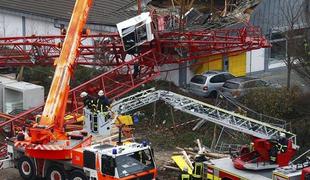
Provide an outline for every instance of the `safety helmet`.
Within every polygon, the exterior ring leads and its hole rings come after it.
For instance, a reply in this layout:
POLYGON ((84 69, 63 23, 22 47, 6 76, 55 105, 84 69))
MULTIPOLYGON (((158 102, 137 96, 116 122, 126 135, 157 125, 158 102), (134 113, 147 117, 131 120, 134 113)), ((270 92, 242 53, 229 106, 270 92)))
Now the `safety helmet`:
POLYGON ((98 92, 98 96, 103 96, 104 94, 103 90, 101 90, 98 92))
POLYGON ((282 132, 280 133, 280 137, 285 138, 286 136, 286 134, 282 132))
POLYGON ((89 94, 86 92, 82 92, 80 95, 80 97, 84 98, 85 97, 89 94))

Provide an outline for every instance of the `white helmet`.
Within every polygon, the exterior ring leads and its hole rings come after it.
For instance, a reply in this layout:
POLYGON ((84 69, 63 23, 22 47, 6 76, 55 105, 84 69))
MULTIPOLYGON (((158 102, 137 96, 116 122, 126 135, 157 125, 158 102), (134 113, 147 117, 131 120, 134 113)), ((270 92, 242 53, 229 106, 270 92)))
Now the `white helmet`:
POLYGON ((98 92, 98 96, 103 96, 104 94, 103 90, 101 90, 98 92))
POLYGON ((280 137, 285 138, 286 138, 286 134, 282 132, 280 132, 280 137))
POLYGON ((82 92, 80 95, 80 97, 84 98, 85 97, 89 94, 86 92, 82 92))

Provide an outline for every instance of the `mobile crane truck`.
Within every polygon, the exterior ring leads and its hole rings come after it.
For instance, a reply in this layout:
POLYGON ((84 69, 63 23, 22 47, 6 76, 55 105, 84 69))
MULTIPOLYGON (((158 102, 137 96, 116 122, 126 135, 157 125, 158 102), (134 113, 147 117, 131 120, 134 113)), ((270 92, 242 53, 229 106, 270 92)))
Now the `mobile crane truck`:
POLYGON ((29 129, 29 138, 24 134, 8 140, 6 159, 0 160, 0 169, 11 167, 17 168, 22 178, 28 180, 33 180, 37 178, 45 178, 49 180, 63 180, 67 179, 78 180, 94 179, 105 180, 148 180, 155 179, 157 173, 151 148, 147 143, 114 143, 106 144, 102 143, 92 144, 92 136, 87 133, 82 131, 70 132, 65 132, 64 127, 64 117, 68 96, 70 79, 73 73, 73 68, 81 38, 81 34, 87 19, 92 0, 76 0, 74 8, 65 39, 61 50, 60 57, 55 61, 56 69, 49 93, 41 116, 39 122, 29 129))

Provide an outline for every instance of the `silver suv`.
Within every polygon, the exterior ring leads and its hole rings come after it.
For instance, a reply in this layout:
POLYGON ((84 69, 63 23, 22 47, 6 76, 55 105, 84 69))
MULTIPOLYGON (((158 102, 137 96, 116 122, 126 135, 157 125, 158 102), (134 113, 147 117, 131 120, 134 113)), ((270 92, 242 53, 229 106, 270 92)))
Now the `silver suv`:
POLYGON ((202 74, 196 75, 192 78, 189 84, 189 91, 197 95, 207 97, 216 97, 217 93, 217 92, 223 85, 226 81, 231 79, 235 78, 233 75, 228 72, 214 71, 209 71, 202 74))
POLYGON ((252 90, 260 89, 264 88, 271 87, 271 84, 263 80, 257 78, 247 77, 244 77, 240 78, 236 78, 229 80, 226 82, 225 82, 223 86, 223 87, 219 90, 223 92, 223 94, 229 97, 238 98, 243 96, 247 93, 252 90))

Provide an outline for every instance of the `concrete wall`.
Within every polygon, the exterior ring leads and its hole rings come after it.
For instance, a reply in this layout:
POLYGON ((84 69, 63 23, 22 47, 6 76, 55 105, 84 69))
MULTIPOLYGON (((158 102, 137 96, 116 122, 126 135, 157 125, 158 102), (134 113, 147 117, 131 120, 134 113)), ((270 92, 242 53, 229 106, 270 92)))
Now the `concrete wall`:
MULTIPOLYGON (((166 80, 172 82, 176 85, 178 86, 182 86, 180 84, 180 79, 179 80, 180 75, 183 76, 181 75, 179 70, 180 66, 179 64, 170 64, 168 65, 164 65, 160 67, 159 68, 161 72, 160 77, 157 79, 166 80), (172 71, 167 71, 167 70, 171 70, 172 71)), ((191 78, 196 74, 189 66, 190 65, 187 65, 186 72, 186 77, 183 77, 181 80, 182 81, 186 81, 185 84, 187 84, 189 83, 191 78)), ((183 72, 185 71, 180 71, 183 72)))
MULTIPOLYGON (((0 9, 0 37, 19 36, 25 36, 23 35, 29 36, 34 34, 39 35, 60 35, 60 30, 54 26, 56 25, 58 26, 61 24, 67 26, 68 22, 60 21, 51 18, 35 16, 35 15, 21 13, 0 9), (24 24, 23 24, 23 17, 24 19, 24 24)), ((101 32, 115 32, 117 27, 112 27, 108 26, 88 24, 87 27, 91 29, 92 33, 101 32)))
POLYGON ((11 36, 21 36, 23 31, 22 30, 22 17, 16 16, 17 15, 12 15, 0 12, 0 37, 11 36))
POLYGON ((24 35, 29 36, 34 34, 39 35, 59 35, 61 31, 57 28, 55 28, 53 23, 49 21, 46 20, 46 19, 33 16, 29 17, 24 17, 25 24, 23 24, 23 16, 21 15, 17 15, 6 12, 0 12, 0 37, 18 36, 22 36, 24 35))
POLYGON ((172 82, 176 85, 179 86, 179 65, 177 64, 172 64, 170 65, 164 65, 160 67, 159 66, 161 73, 159 79, 164 80, 166 80, 172 82), (172 71, 166 71, 168 70, 174 70, 172 71))
POLYGON ((44 20, 37 19, 25 18, 25 22, 26 28, 25 26, 26 32, 26 36, 30 36, 34 34, 37 35, 49 35, 47 34, 54 35, 58 35, 60 34, 60 30, 57 28, 55 28, 53 23, 44 21, 44 20))

